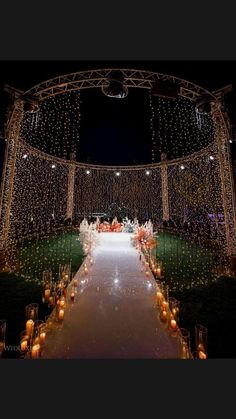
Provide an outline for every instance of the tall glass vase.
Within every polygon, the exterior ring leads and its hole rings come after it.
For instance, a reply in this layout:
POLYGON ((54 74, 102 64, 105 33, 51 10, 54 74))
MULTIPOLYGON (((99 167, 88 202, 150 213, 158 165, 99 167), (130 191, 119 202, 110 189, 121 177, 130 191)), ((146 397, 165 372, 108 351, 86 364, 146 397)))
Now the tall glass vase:
POLYGON ((207 336, 208 332, 206 327, 202 325, 198 324, 196 325, 195 326, 195 344, 196 350, 198 353, 199 360, 200 359, 206 359, 207 357, 208 352, 207 347, 207 336))
POLYGON ((188 330, 184 328, 179 328, 178 331, 178 338, 179 354, 179 358, 182 359, 190 359, 192 358, 191 354, 190 339, 190 334, 188 330))

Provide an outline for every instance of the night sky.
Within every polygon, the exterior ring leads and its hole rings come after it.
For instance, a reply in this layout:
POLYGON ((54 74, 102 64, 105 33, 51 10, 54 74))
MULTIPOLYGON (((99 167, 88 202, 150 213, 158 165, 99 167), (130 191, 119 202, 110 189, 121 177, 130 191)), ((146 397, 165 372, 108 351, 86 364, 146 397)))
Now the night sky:
MULTIPOLYGON (((92 163, 117 165, 121 164, 139 164, 151 162, 151 142, 150 113, 148 91, 143 89, 130 89, 127 97, 123 99, 108 98, 98 89, 81 91, 81 123, 79 149, 79 160, 92 163)), ((27 90, 36 84, 48 79, 59 75, 82 70, 101 68, 137 68, 161 72, 177 76, 193 82, 211 91, 230 84, 235 85, 235 62, 227 61, 180 61, 176 62, 170 61, 163 62, 153 61, 138 62, 116 61, 111 62, 59 61, 1 61, 0 84, 5 83, 23 90, 27 90)), ((3 121, 5 110, 6 98, 3 93, 0 104, 1 130, 1 137, 3 137, 3 121)), ((230 95, 228 104, 231 118, 233 119, 235 112, 235 103, 234 96, 230 95)))

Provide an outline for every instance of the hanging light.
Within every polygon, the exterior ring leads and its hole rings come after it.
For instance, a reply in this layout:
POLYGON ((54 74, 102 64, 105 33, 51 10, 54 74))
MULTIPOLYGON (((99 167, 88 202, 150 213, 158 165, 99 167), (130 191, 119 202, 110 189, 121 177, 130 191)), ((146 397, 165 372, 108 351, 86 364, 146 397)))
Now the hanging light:
POLYGON ((116 174, 116 176, 120 176, 121 173, 118 171, 114 174, 116 174))
POLYGON ((89 175, 91 173, 90 170, 86 170, 86 174, 89 175))
POLYGON ((150 171, 148 170, 147 169, 145 173, 147 174, 145 175, 150 175, 150 171))
POLYGON ((24 154, 23 157, 25 160, 27 158, 27 154, 24 154))
POLYGON ((182 164, 180 167, 181 170, 184 170, 185 168, 186 167, 182 164))
POLYGON ((112 71, 107 79, 109 83, 103 86, 102 87, 102 91, 106 96, 116 98, 123 98, 127 96, 128 94, 128 89, 124 84, 124 77, 122 72, 118 70, 119 71, 115 70, 116 71, 112 71))
POLYGON ((56 168, 56 165, 54 164, 52 164, 51 168, 52 166, 52 169, 56 168))
POLYGON ((214 156, 210 155, 209 159, 212 160, 214 160, 214 156))

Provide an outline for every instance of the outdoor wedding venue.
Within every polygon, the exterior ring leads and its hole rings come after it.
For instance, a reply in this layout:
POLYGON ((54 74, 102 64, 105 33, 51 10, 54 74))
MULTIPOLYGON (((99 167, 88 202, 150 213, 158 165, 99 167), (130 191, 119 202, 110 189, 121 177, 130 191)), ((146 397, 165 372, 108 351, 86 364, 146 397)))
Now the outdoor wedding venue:
POLYGON ((38 67, 32 61, 13 65, 6 61, 1 75, 2 93, 0 100, 0 326, 0 362, 6 359, 31 360, 56 359, 183 359, 194 362, 217 358, 236 358, 236 230, 235 169, 236 165, 235 96, 232 62, 219 63, 221 70, 212 74, 213 63, 168 62, 114 62, 107 66, 97 62, 41 62, 38 67))

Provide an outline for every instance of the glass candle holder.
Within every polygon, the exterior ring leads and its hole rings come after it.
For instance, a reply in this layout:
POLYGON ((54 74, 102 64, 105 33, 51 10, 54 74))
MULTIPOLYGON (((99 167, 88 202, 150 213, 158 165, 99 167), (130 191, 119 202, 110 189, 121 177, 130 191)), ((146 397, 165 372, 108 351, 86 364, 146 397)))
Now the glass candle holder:
POLYGON ((31 359, 39 359, 41 356, 41 348, 40 344, 34 344, 31 349, 31 359))
POLYGON ((179 321, 180 306, 180 302, 177 299, 170 297, 169 300, 169 306, 172 314, 174 318, 178 323, 179 321))
POLYGON ((28 352, 30 343, 30 336, 28 336, 26 330, 25 330, 21 332, 20 339, 20 349, 21 355, 25 355, 28 352))
POLYGON ((62 308, 60 308, 57 313, 57 317, 59 322, 62 322, 64 320, 65 310, 62 308))
POLYGON ((6 320, 2 319, 0 321, 0 357, 2 357, 3 352, 5 348, 5 343, 6 327, 6 320))
POLYGON ((29 336, 29 337, 30 342, 33 338, 34 332, 34 326, 35 322, 31 319, 30 319, 26 321, 26 335, 29 336))
POLYGON ((31 304, 30 304, 25 307, 26 317, 26 321, 29 320, 33 320, 34 322, 38 320, 38 305, 37 303, 33 303, 31 304))
POLYGON ((178 327, 177 322, 170 310, 169 315, 169 320, 168 318, 169 323, 168 324, 169 330, 171 334, 171 336, 176 337, 177 337, 178 331, 178 327))
POLYGON ((178 339, 179 351, 179 355, 180 359, 191 359, 190 337, 190 334, 188 330, 184 328, 180 328, 179 330, 178 328, 178 339))
POLYGON ((198 325, 195 325, 195 348, 197 352, 198 350, 199 355, 199 359, 206 359, 207 357, 207 336, 208 332, 206 327, 200 324, 196 324, 198 325))
POLYGON ((37 320, 34 324, 33 342, 33 344, 39 344, 40 342, 40 329, 42 324, 44 324, 43 320, 37 320))

